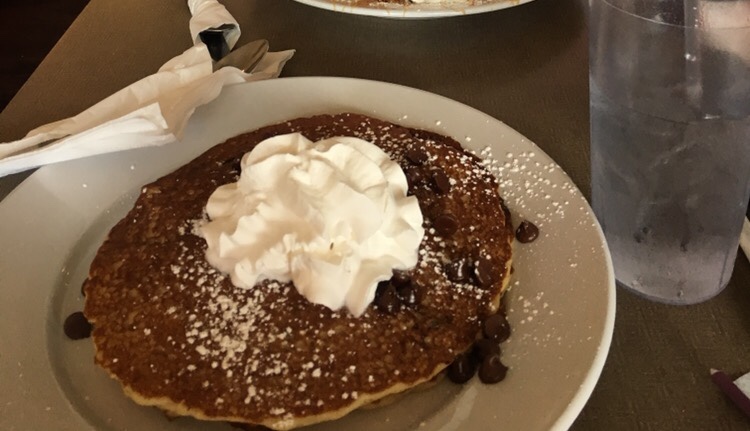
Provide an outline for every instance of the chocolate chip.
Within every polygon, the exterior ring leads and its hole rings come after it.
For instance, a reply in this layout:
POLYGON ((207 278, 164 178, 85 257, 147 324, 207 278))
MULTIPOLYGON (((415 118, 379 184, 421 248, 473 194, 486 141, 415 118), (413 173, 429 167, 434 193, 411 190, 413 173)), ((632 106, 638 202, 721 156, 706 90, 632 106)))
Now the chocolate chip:
POLYGON ((410 283, 408 284, 397 288, 397 293, 403 304, 410 306, 416 305, 419 301, 416 289, 410 283))
POLYGON ((405 156, 408 160, 416 165, 422 165, 429 160, 429 156, 423 149, 413 146, 406 150, 405 156))
POLYGON ((72 340, 77 340, 87 338, 90 336, 92 330, 92 326, 88 321, 82 312, 74 312, 65 319, 63 327, 65 335, 72 340))
POLYGON ((481 287, 488 287, 492 285, 498 279, 498 275, 496 270, 493 265, 491 260, 483 257, 478 260, 478 261, 474 269, 474 274, 477 281, 481 287))
POLYGON ((438 168, 431 171, 432 179, 435 190, 440 194, 447 194, 451 189, 451 185, 450 180, 446 173, 441 169, 438 168))
POLYGON ((375 303, 379 310, 391 314, 398 312, 400 308, 400 300, 394 286, 388 282, 381 282, 378 287, 378 291, 376 293, 375 303))
POLYGON ((458 356, 451 364, 448 368, 447 375, 452 382, 459 384, 465 383, 473 377, 476 371, 476 364, 470 354, 465 353, 458 356))
POLYGON ((404 170, 409 186, 414 187, 421 184, 425 182, 426 178, 425 174, 422 168, 415 166, 410 166, 404 170))
POLYGON ((539 233, 538 227, 532 223, 526 220, 523 220, 516 230, 515 235, 518 241, 522 243, 529 243, 533 241, 538 237, 539 233))
POLYGON ((383 293, 386 289, 390 283, 389 281, 380 281, 377 285, 376 290, 375 299, 376 303, 378 299, 383 293))
POLYGON ((450 236, 458 230, 458 222, 456 218, 449 214, 443 214, 436 217, 433 221, 433 225, 438 234, 445 237, 450 236))
POLYGON ((504 314, 499 313, 490 316, 483 322, 483 333, 485 337, 498 343, 501 343, 505 341, 509 338, 511 331, 510 326, 504 314))
POLYGON ((494 355, 499 356, 501 351, 500 347, 498 342, 485 338, 481 338, 475 342, 474 347, 474 353, 477 358, 481 361, 490 356, 494 355))
POLYGON ((454 282, 464 282, 470 279, 470 275, 471 267, 470 262, 465 259, 461 259, 451 262, 445 266, 445 272, 448 279, 454 282))
POLYGON ((500 202, 501 208, 503 212, 506 222, 509 223, 511 219, 511 214, 503 199, 501 197, 500 202))
POLYGON ((406 286, 411 284, 411 277, 408 273, 404 271, 394 270, 392 277, 390 281, 393 285, 397 287, 397 288, 406 286))
POLYGON ((496 383, 501 381, 506 377, 508 369, 501 361, 499 355, 492 355, 483 359, 479 367, 479 377, 482 382, 488 384, 496 383))
POLYGON ((223 162, 224 165, 230 165, 231 169, 232 172, 239 173, 241 172, 241 157, 234 157, 228 159, 223 162))

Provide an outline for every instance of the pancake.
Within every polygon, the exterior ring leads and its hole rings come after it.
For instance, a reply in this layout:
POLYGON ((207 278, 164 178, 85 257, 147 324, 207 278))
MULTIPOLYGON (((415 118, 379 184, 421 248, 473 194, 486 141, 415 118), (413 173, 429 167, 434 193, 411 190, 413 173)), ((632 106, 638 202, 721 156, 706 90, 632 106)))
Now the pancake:
POLYGON ((300 118, 245 133, 215 146, 181 168, 145 186, 130 212, 114 226, 93 260, 83 290, 86 296, 84 314, 94 327, 95 362, 122 385, 125 393, 139 404, 158 407, 171 415, 192 416, 199 419, 258 425, 281 430, 336 419, 357 408, 431 380, 473 345, 486 318, 496 312, 509 280, 513 234, 510 216, 498 191, 498 183, 481 162, 452 139, 426 130, 411 129, 362 115, 348 113, 300 118), (338 136, 359 137, 380 147, 405 170, 410 194, 417 197, 424 218, 425 236, 420 245, 418 263, 414 269, 396 272, 390 281, 380 283, 376 299, 360 317, 354 317, 345 309, 334 311, 304 299, 291 284, 265 280, 248 289, 240 289, 205 261, 206 241, 197 235, 197 227, 205 222, 204 206, 212 192, 220 185, 236 181, 241 157, 266 138, 298 131, 312 141, 338 136))

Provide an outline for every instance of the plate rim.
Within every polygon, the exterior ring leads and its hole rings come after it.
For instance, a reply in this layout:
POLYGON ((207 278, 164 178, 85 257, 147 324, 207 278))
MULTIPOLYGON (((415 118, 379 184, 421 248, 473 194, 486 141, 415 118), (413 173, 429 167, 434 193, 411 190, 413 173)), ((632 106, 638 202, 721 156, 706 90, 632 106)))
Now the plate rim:
POLYGON ((528 3, 535 0, 497 0, 493 3, 466 6, 454 5, 454 7, 441 7, 435 4, 415 4, 411 6, 404 6, 403 11, 396 8, 357 6, 339 3, 339 0, 293 0, 300 3, 325 10, 349 14, 393 19, 400 20, 456 17, 490 12, 510 8, 528 3))

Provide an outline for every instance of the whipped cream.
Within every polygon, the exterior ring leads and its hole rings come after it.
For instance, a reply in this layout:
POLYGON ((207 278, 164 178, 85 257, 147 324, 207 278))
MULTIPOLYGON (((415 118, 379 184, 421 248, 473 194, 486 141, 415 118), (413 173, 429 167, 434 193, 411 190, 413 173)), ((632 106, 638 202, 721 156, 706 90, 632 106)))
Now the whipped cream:
POLYGON ((206 208, 209 220, 199 229, 207 244, 206 258, 214 267, 230 275, 234 286, 251 289, 260 280, 272 279, 284 282, 292 281, 298 292, 312 302, 336 310, 346 306, 353 315, 360 316, 373 300, 378 282, 391 278, 393 269, 407 269, 415 266, 418 260, 418 249, 424 234, 422 214, 415 196, 407 196, 407 180, 401 168, 378 147, 366 141, 351 137, 340 137, 314 142, 297 133, 273 137, 260 143, 242 158, 239 181, 218 187, 209 198, 206 208))

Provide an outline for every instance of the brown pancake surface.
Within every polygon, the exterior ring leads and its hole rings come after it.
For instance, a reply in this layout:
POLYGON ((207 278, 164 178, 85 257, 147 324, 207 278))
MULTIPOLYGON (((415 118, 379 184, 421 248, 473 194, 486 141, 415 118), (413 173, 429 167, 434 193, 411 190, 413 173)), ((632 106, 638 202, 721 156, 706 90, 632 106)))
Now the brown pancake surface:
POLYGON ((212 148, 184 166, 144 187, 132 210, 112 230, 93 261, 84 288, 86 299, 84 313, 94 326, 95 361, 122 384, 127 394, 141 404, 158 406, 168 412, 210 420, 226 420, 286 429, 340 417, 360 406, 431 379, 473 344, 483 320, 496 310, 509 278, 513 232, 509 214, 498 192, 498 184, 478 158, 463 150, 455 140, 428 131, 411 129, 358 114, 338 114, 296 119, 242 134, 212 148), (425 233, 417 266, 401 275, 411 290, 403 289, 404 281, 392 280, 391 290, 399 293, 395 308, 386 307, 381 294, 362 316, 355 318, 345 310, 333 311, 305 300, 291 284, 265 280, 249 290, 234 287, 228 278, 204 261, 205 242, 194 229, 204 220, 204 205, 217 186, 237 180, 240 158, 263 139, 297 131, 313 141, 336 136, 354 136, 375 143, 403 167, 409 182, 409 193, 417 197, 424 216, 425 233))

